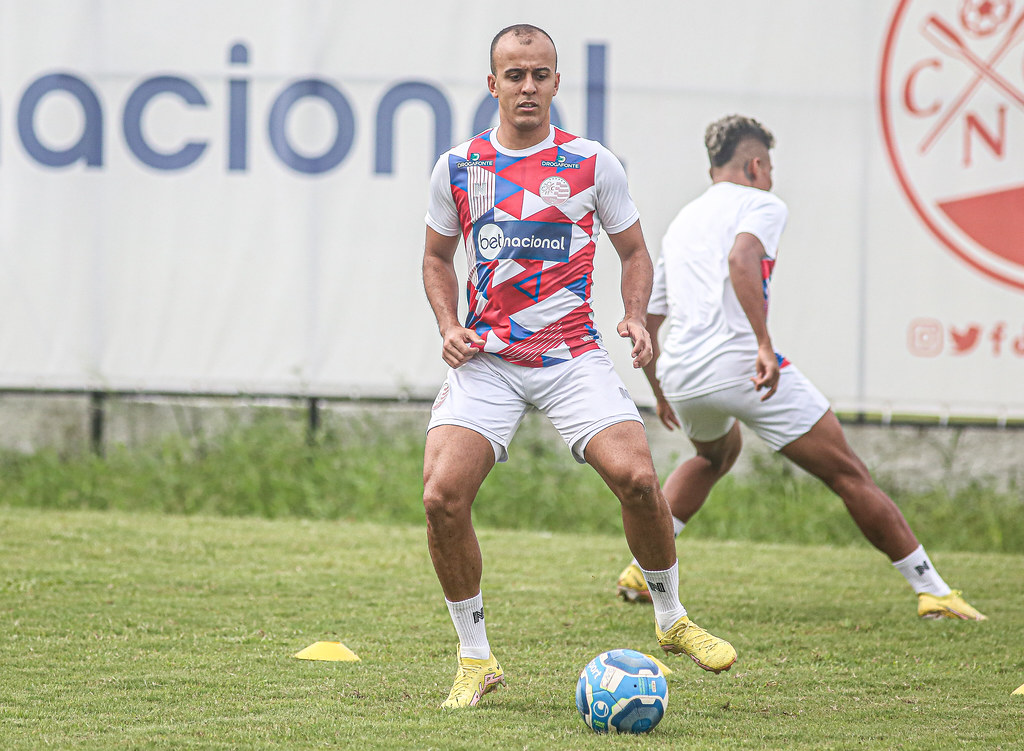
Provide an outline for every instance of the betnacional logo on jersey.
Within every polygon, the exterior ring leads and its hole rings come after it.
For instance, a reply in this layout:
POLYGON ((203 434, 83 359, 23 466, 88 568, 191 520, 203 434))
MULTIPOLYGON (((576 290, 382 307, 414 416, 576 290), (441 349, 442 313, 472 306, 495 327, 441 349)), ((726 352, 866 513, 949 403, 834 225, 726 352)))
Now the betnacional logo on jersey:
POLYGON ((467 161, 456 162, 456 168, 465 169, 471 167, 475 167, 494 166, 494 160, 481 160, 479 152, 470 153, 467 161))
POLYGON ((522 259, 562 262, 568 262, 572 230, 571 223, 545 222, 536 222, 516 220, 484 223, 479 223, 474 226, 474 239, 478 261, 490 261, 497 258, 522 259))
POLYGON ((558 206, 564 203, 571 196, 571 188, 567 180, 558 176, 551 176, 541 182, 538 193, 542 200, 546 203, 552 206, 558 206))
POLYGON ((922 222, 955 256, 988 276, 1024 290, 1024 66, 1021 53, 1024 40, 1024 2, 1012 0, 898 0, 887 32, 880 77, 880 112, 886 149, 900 185, 922 222))

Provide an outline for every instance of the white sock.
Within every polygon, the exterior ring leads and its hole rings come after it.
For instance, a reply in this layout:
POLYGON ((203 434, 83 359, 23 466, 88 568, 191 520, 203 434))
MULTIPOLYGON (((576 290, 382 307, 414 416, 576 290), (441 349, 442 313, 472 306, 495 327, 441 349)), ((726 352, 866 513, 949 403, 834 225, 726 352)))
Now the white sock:
POLYGON ((641 568, 650 592, 657 622, 661 631, 666 631, 674 625, 681 617, 686 616, 687 612, 680 602, 678 591, 678 560, 671 568, 661 571, 648 571, 641 568))
POLYGON ((919 545, 911 554, 900 560, 893 562, 893 566, 899 570, 917 594, 925 592, 941 597, 949 594, 951 589, 937 572, 928 557, 922 545, 919 545))
POLYGON ((459 639, 461 657, 485 660, 490 654, 484 619, 484 611, 481 592, 474 597, 458 602, 445 600, 459 639))
MULTIPOLYGON (((672 519, 674 530, 674 536, 677 537, 682 532, 686 525, 686 523, 673 516, 672 519)), ((631 562, 639 567, 638 560, 634 557, 631 562)))

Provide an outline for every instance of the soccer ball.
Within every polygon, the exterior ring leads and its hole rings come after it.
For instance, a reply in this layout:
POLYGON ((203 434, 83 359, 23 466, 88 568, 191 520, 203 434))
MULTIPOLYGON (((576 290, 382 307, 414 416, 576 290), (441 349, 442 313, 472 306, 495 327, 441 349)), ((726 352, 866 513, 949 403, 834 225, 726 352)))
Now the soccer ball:
POLYGON ((642 733, 652 730, 663 717, 668 701, 667 682, 658 666, 652 659, 637 651, 628 649, 616 649, 599 654, 581 672, 576 689, 576 704, 585 724, 596 732, 642 733))

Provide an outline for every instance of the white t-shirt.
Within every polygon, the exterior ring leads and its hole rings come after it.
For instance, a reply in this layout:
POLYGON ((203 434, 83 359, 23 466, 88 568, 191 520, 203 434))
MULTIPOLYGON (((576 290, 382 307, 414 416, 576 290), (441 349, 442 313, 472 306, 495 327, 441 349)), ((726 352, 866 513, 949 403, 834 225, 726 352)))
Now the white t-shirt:
MULTIPOLYGON (((759 239, 767 253, 761 264, 765 305, 767 311, 769 282, 788 213, 783 201, 768 191, 729 182, 717 182, 681 210, 667 230, 655 271, 654 287, 647 313, 666 316, 667 333, 657 365, 657 374, 666 398, 680 399, 694 397, 750 379, 755 373, 757 340, 730 282, 728 256, 738 234, 750 233, 759 239)), ((789 364, 779 356, 780 365, 789 364)))

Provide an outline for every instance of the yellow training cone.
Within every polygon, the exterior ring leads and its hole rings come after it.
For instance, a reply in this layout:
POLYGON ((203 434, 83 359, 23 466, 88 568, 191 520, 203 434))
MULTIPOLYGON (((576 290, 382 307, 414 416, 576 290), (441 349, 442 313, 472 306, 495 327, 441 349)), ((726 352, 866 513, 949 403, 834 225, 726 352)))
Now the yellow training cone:
POLYGON ((361 659, 343 644, 339 642, 333 642, 321 641, 313 644, 294 655, 294 657, 300 659, 326 661, 358 661, 361 659))
POLYGON ((1024 685, 1019 686, 1016 690, 1011 693, 1015 695, 1019 694, 1024 695, 1024 685))
POLYGON ((658 666, 661 671, 663 675, 667 676, 674 671, 664 663, 652 655, 646 654, 645 656, 649 658, 658 666))

